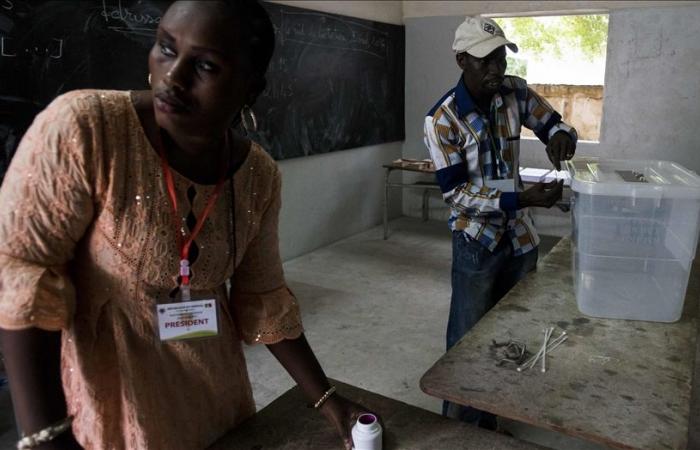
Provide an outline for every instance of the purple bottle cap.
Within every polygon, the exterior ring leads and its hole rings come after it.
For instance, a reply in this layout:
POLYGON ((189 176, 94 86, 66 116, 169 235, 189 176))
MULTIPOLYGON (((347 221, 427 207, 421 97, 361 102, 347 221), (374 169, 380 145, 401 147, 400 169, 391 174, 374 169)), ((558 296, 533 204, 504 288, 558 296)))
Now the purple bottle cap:
POLYGON ((374 415, 369 413, 365 413, 365 414, 360 415, 358 419, 358 422, 364 425, 370 425, 376 422, 378 418, 374 415))

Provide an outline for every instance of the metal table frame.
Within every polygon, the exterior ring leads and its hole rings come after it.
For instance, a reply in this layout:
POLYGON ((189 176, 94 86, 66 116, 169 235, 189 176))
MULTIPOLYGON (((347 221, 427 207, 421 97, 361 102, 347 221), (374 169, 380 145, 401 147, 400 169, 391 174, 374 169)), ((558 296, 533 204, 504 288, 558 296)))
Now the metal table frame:
POLYGON ((383 165, 386 171, 385 174, 383 212, 383 223, 384 229, 383 240, 388 239, 388 214, 389 192, 389 188, 418 189, 423 189, 422 200, 422 219, 427 222, 429 214, 429 195, 430 191, 441 191, 436 181, 419 181, 412 183, 396 183, 390 181, 390 175, 393 170, 402 170, 433 175, 435 174, 435 170, 423 170, 392 163, 383 165))
MULTIPOLYGON (((434 170, 417 169, 417 168, 396 163, 382 165, 385 170, 384 192, 383 209, 383 239, 388 240, 388 214, 389 192, 389 188, 416 189, 423 189, 422 200, 422 220, 426 222, 429 218, 429 195, 430 191, 436 191, 440 192, 440 188, 436 181, 419 181, 412 183, 399 183, 390 181, 390 175, 393 170, 400 170, 426 174, 434 176, 435 172, 434 170)), ((555 204, 562 212, 568 212, 570 208, 570 202, 569 198, 565 198, 555 204)), ((525 184, 536 184, 533 182, 527 182, 520 180, 525 184)))

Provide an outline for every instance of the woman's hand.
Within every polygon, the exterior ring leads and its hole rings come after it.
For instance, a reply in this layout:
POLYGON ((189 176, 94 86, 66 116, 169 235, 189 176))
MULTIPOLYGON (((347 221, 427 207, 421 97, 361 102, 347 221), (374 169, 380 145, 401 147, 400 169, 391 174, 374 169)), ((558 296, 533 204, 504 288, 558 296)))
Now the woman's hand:
POLYGON ((320 407, 320 411, 335 428, 342 439, 346 450, 351 450, 353 446, 351 431, 359 416, 365 413, 370 413, 376 416, 383 428, 383 424, 379 416, 361 405, 351 401, 335 393, 320 407))
MULTIPOLYGON (((274 344, 268 344, 268 348, 299 385, 306 396, 307 401, 314 404, 328 393, 331 385, 323 372, 303 333, 297 339, 285 339, 274 344)), ((353 444, 351 434, 352 428, 360 415, 364 413, 373 413, 383 427, 381 418, 366 408, 341 396, 336 392, 331 394, 319 408, 320 411, 335 428, 343 440, 345 449, 351 449, 353 444)))
POLYGON ((84 448, 79 445, 70 429, 58 436, 58 437, 51 441, 36 447, 37 450, 81 450, 84 448))
MULTIPOLYGON (((62 420, 67 416, 65 397, 61 381, 60 364, 60 352, 62 335, 60 331, 47 331, 37 328, 30 328, 23 330, 10 330, 0 329, 0 342, 8 375, 15 415, 19 429, 30 435, 62 420)), ((81 449, 70 429, 59 435, 53 440, 36 447, 36 450, 72 450, 81 449)))

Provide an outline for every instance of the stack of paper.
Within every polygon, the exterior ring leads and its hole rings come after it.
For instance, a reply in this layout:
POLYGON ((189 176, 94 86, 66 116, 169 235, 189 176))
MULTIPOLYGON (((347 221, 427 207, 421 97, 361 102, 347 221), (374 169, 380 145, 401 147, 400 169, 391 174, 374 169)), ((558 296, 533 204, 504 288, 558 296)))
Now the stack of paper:
POLYGON ((523 182, 527 183, 550 182, 554 180, 564 180, 564 186, 570 186, 570 176, 568 171, 564 170, 558 171, 554 169, 526 168, 520 168, 520 177, 523 182))

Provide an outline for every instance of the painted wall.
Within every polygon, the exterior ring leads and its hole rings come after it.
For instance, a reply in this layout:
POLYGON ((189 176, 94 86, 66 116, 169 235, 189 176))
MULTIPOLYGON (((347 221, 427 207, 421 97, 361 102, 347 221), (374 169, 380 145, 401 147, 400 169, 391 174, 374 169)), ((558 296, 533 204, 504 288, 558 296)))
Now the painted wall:
MULTIPOLYGON (((381 166, 402 156, 402 142, 397 142, 361 148, 339 151, 321 155, 278 161, 283 178, 282 195, 282 210, 280 216, 280 245, 283 260, 287 260, 338 240, 365 230, 380 223, 382 219, 383 185, 384 173, 381 166)), ((276 1, 279 3, 332 13, 397 24, 402 22, 401 1, 364 2, 366 1, 276 1)), ((401 191, 391 193, 390 204, 392 208, 389 213, 394 217, 401 214, 401 191)))
POLYGON ((403 2, 403 19, 421 17, 479 15, 504 16, 513 14, 524 15, 541 15, 562 13, 571 14, 573 10, 577 13, 605 12, 619 9, 682 6, 694 5, 695 1, 438 1, 413 1, 407 0, 403 2))
MULTIPOLYGON (((366 230, 380 223, 383 212, 382 205, 384 194, 384 172, 382 165, 401 157, 402 142, 384 144, 280 161, 278 163, 283 176, 282 207, 280 218, 280 243, 283 260, 287 260, 343 238, 366 230)), ((390 217, 401 216, 401 190, 393 190, 390 199, 390 217)))
MULTIPOLYGON (((700 142, 697 137, 696 123, 700 115, 700 84, 698 80, 700 67, 700 4, 682 1, 680 6, 666 7, 638 7, 626 9, 612 9, 610 16, 603 113, 600 142, 580 142, 577 154, 583 155, 638 159, 669 159, 700 173, 700 159, 696 156, 700 142)), ((451 48, 454 30, 463 19, 463 14, 438 17, 407 17, 426 6, 420 2, 404 2, 406 33, 406 141, 404 145, 404 158, 426 158, 427 152, 422 141, 422 121, 425 113, 443 93, 456 84, 459 74, 451 48)), ((636 6, 643 2, 434 2, 450 4, 442 10, 434 6, 431 10, 435 16, 442 12, 454 12, 454 3, 463 3, 468 14, 478 14, 473 4, 479 4, 489 13, 524 11, 535 11, 549 5, 553 8, 562 8, 567 5, 580 4, 582 8, 590 8, 592 4, 619 8, 621 3, 636 6)), ((521 166, 549 167, 543 145, 538 140, 524 140, 521 145, 521 166)), ((550 211, 538 215, 538 226, 546 232, 565 234, 569 216, 550 211)), ((420 197, 407 191, 404 195, 404 213, 417 218, 420 214, 420 197)), ((447 218, 448 212, 441 200, 436 196, 431 202, 431 218, 447 218)), ((405 174, 404 182, 415 178, 405 174)))

